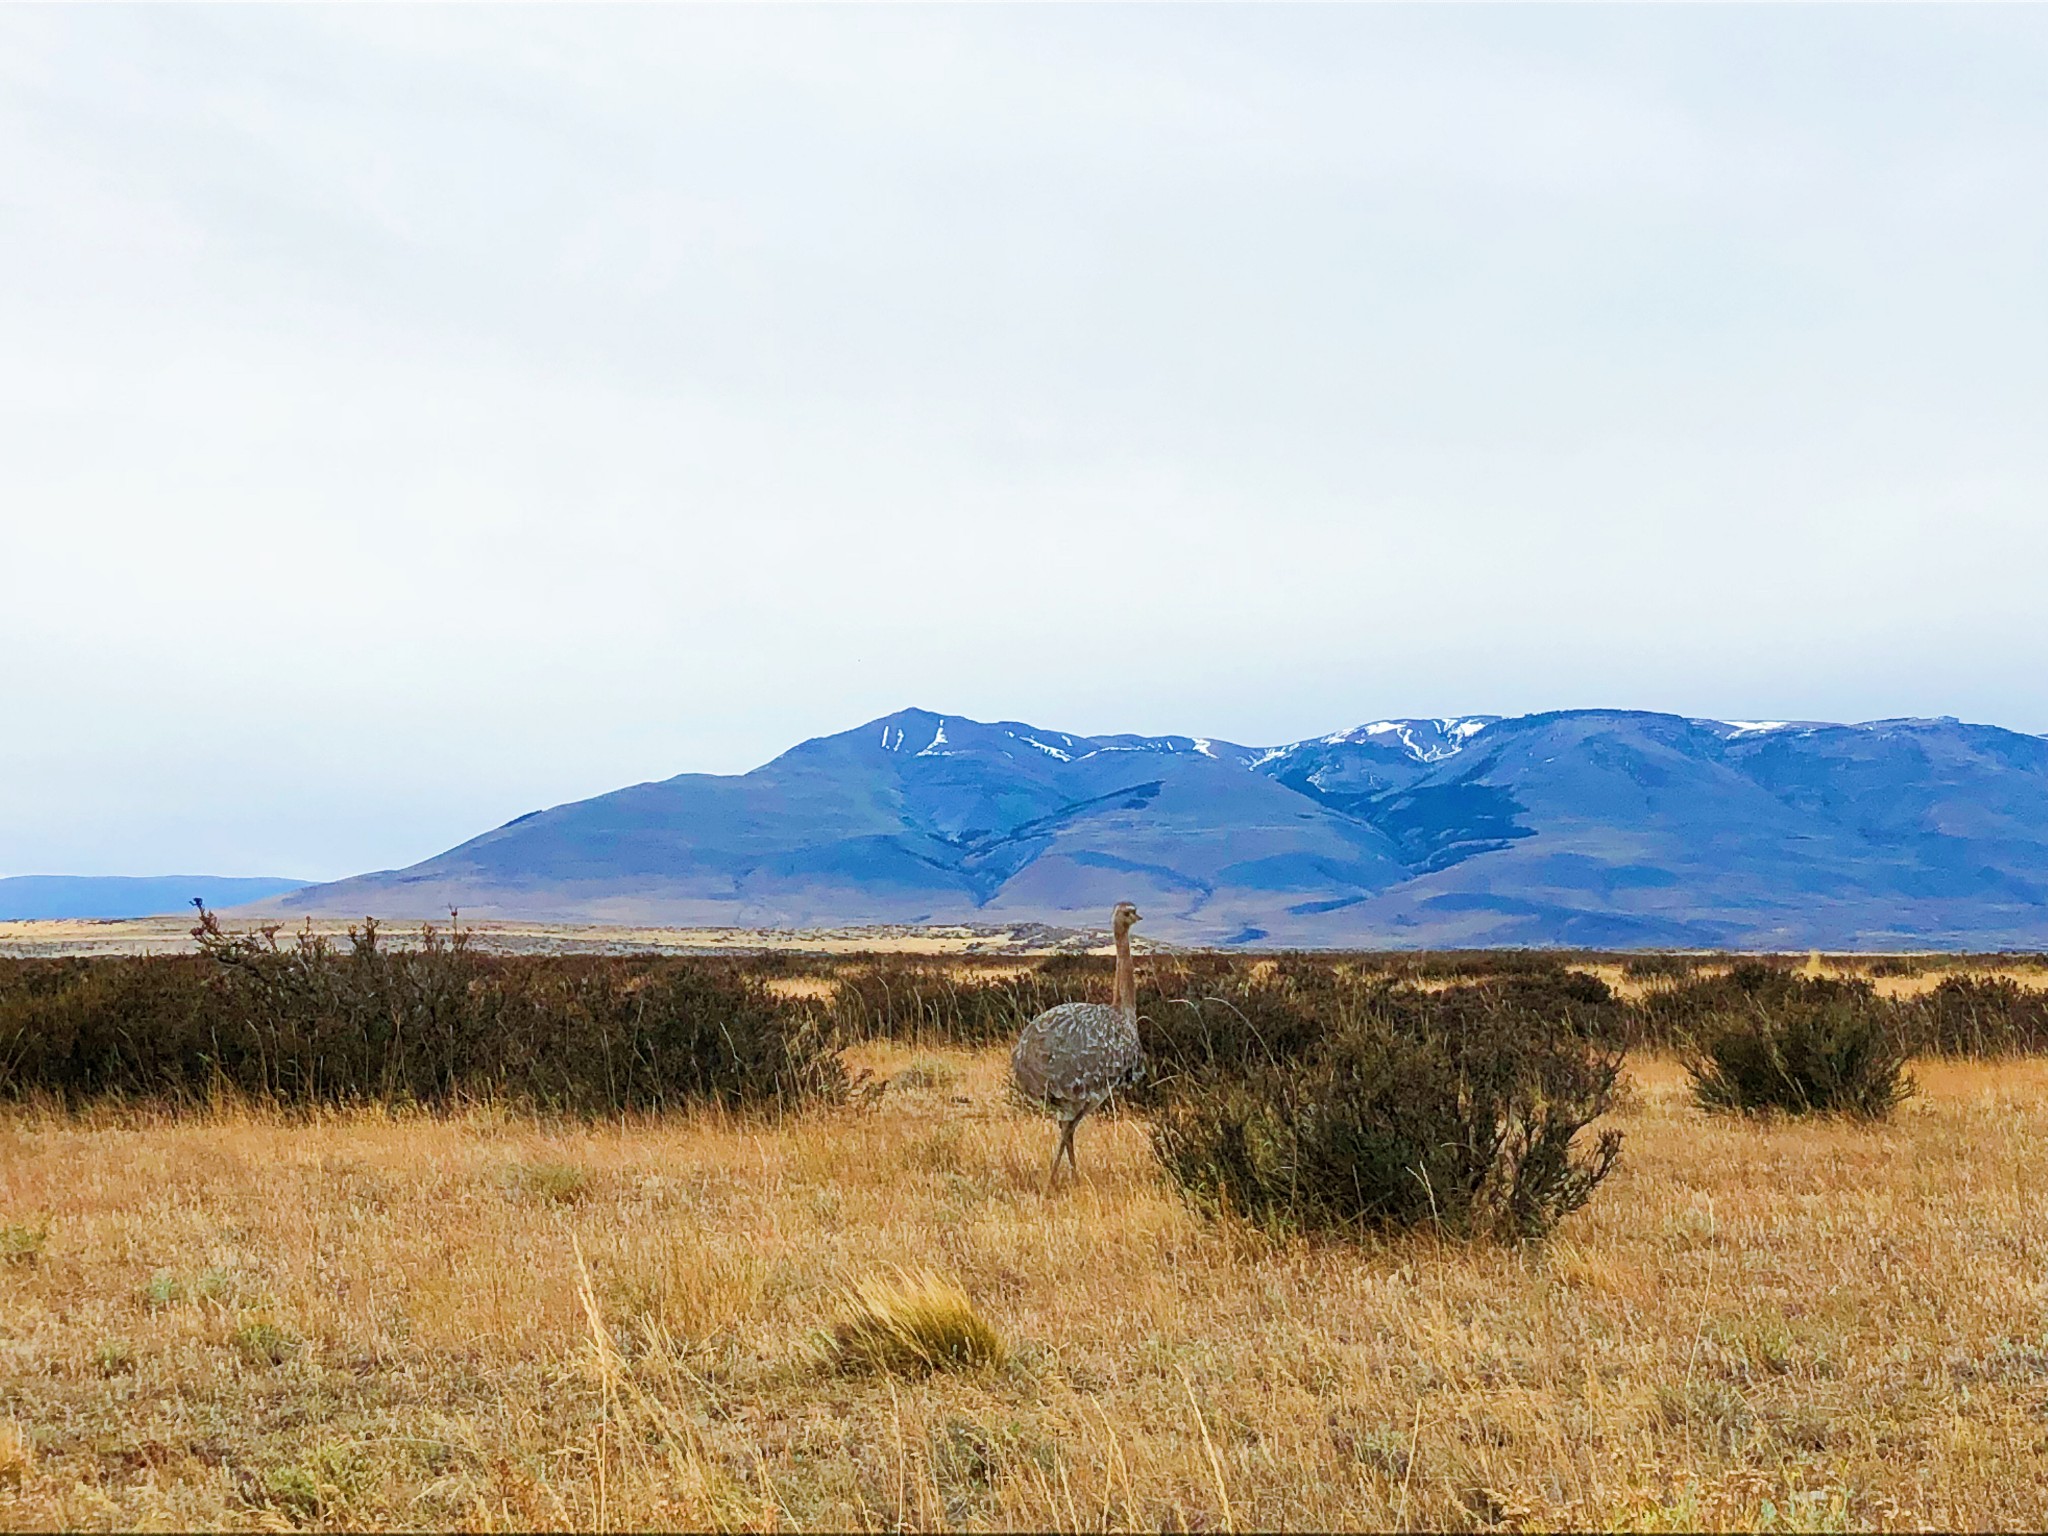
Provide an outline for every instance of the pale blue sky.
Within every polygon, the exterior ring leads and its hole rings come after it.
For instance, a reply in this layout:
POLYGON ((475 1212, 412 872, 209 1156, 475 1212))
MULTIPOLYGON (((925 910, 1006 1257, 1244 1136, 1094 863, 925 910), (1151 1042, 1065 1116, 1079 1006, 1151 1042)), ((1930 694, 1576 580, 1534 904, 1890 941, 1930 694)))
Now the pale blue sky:
POLYGON ((1183 731, 1269 744, 1384 716, 1615 705, 1754 719, 1941 713, 2048 731, 2048 10, 2037 8, 461 8, 0 9, 0 651, 9 661, 0 744, 0 873, 196 871, 330 876, 413 861, 519 812, 681 770, 744 770, 791 743, 909 704, 1077 731, 1183 731))

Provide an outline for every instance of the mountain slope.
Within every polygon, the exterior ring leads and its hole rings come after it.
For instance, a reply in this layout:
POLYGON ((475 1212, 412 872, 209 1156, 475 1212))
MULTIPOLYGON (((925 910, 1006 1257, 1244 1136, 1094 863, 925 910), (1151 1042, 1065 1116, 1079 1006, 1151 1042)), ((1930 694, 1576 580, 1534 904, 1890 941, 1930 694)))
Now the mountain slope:
POLYGON ((1385 835, 1244 768, 1254 753, 1232 745, 1179 737, 1076 737, 1011 722, 987 724, 913 709, 799 746, 745 776, 684 775, 526 816, 412 868, 317 887, 276 904, 282 911, 426 913, 457 905, 472 915, 776 926, 1033 918, 1092 922, 1118 898, 1148 902, 1162 923, 1236 932, 1278 892, 1345 897, 1397 881, 1407 872, 1385 835))
POLYGON ((1352 924, 1428 936, 1428 943, 1736 944, 1789 946, 1963 942, 2021 944, 2048 943, 2048 740, 1945 720, 1758 727, 1627 712, 1573 711, 1499 723, 1408 786, 1358 808, 1421 860, 1415 878, 1382 897, 1360 901, 1352 924))
POLYGON ((2048 740, 1949 720, 1832 724, 1731 723, 1621 710, 1386 721, 1269 750, 1193 737, 1091 737, 909 710, 797 746, 748 775, 684 775, 526 816, 418 865, 294 893, 265 905, 281 911, 422 916, 457 906, 476 916, 771 926, 1026 919, 1093 926, 1116 899, 1139 901, 1158 939, 1315 944, 1569 943, 1607 945, 2048 944, 2048 740))

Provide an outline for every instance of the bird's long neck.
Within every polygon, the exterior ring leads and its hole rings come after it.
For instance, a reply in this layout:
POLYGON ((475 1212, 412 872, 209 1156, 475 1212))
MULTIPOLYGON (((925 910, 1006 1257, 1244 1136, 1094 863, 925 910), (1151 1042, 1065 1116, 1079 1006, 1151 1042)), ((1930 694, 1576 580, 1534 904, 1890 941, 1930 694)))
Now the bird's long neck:
POLYGON ((1114 1003, 1117 1009, 1134 1015, 1136 1007, 1134 968, 1128 929, 1120 927, 1115 933, 1116 961, 1114 984, 1114 1003))

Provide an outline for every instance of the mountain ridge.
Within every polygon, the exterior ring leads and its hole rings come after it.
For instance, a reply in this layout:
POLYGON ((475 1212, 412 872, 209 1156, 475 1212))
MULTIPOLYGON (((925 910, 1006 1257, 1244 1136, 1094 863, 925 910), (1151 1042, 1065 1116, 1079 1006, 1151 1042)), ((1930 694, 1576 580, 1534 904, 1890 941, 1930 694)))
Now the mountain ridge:
POLYGON ((1092 927, 1115 899, 1138 900, 1156 937, 1183 942, 1318 946, 1488 944, 1891 947, 2048 944, 2048 739, 1938 716, 1859 722, 1716 720, 1626 709, 1385 719, 1268 749, 1202 736, 1073 733, 910 708, 798 744, 744 775, 681 774, 526 814, 423 862, 266 899, 264 911, 420 917, 458 906, 477 917, 772 927, 1019 920, 1092 927))

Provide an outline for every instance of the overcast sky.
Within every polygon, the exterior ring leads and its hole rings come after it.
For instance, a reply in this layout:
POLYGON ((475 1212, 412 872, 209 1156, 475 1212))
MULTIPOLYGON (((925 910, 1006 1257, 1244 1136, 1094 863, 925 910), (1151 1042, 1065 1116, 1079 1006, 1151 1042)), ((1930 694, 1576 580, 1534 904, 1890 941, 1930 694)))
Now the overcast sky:
POLYGON ((1176 730, 1266 745, 1389 715, 1625 706, 1749 719, 1945 713, 2048 732, 2048 9, 1867 8, 126 9, 13 7, 0 25, 0 874, 202 872, 326 877, 415 861, 518 812, 685 770, 744 771, 791 744, 909 704, 1078 732, 1176 730))

